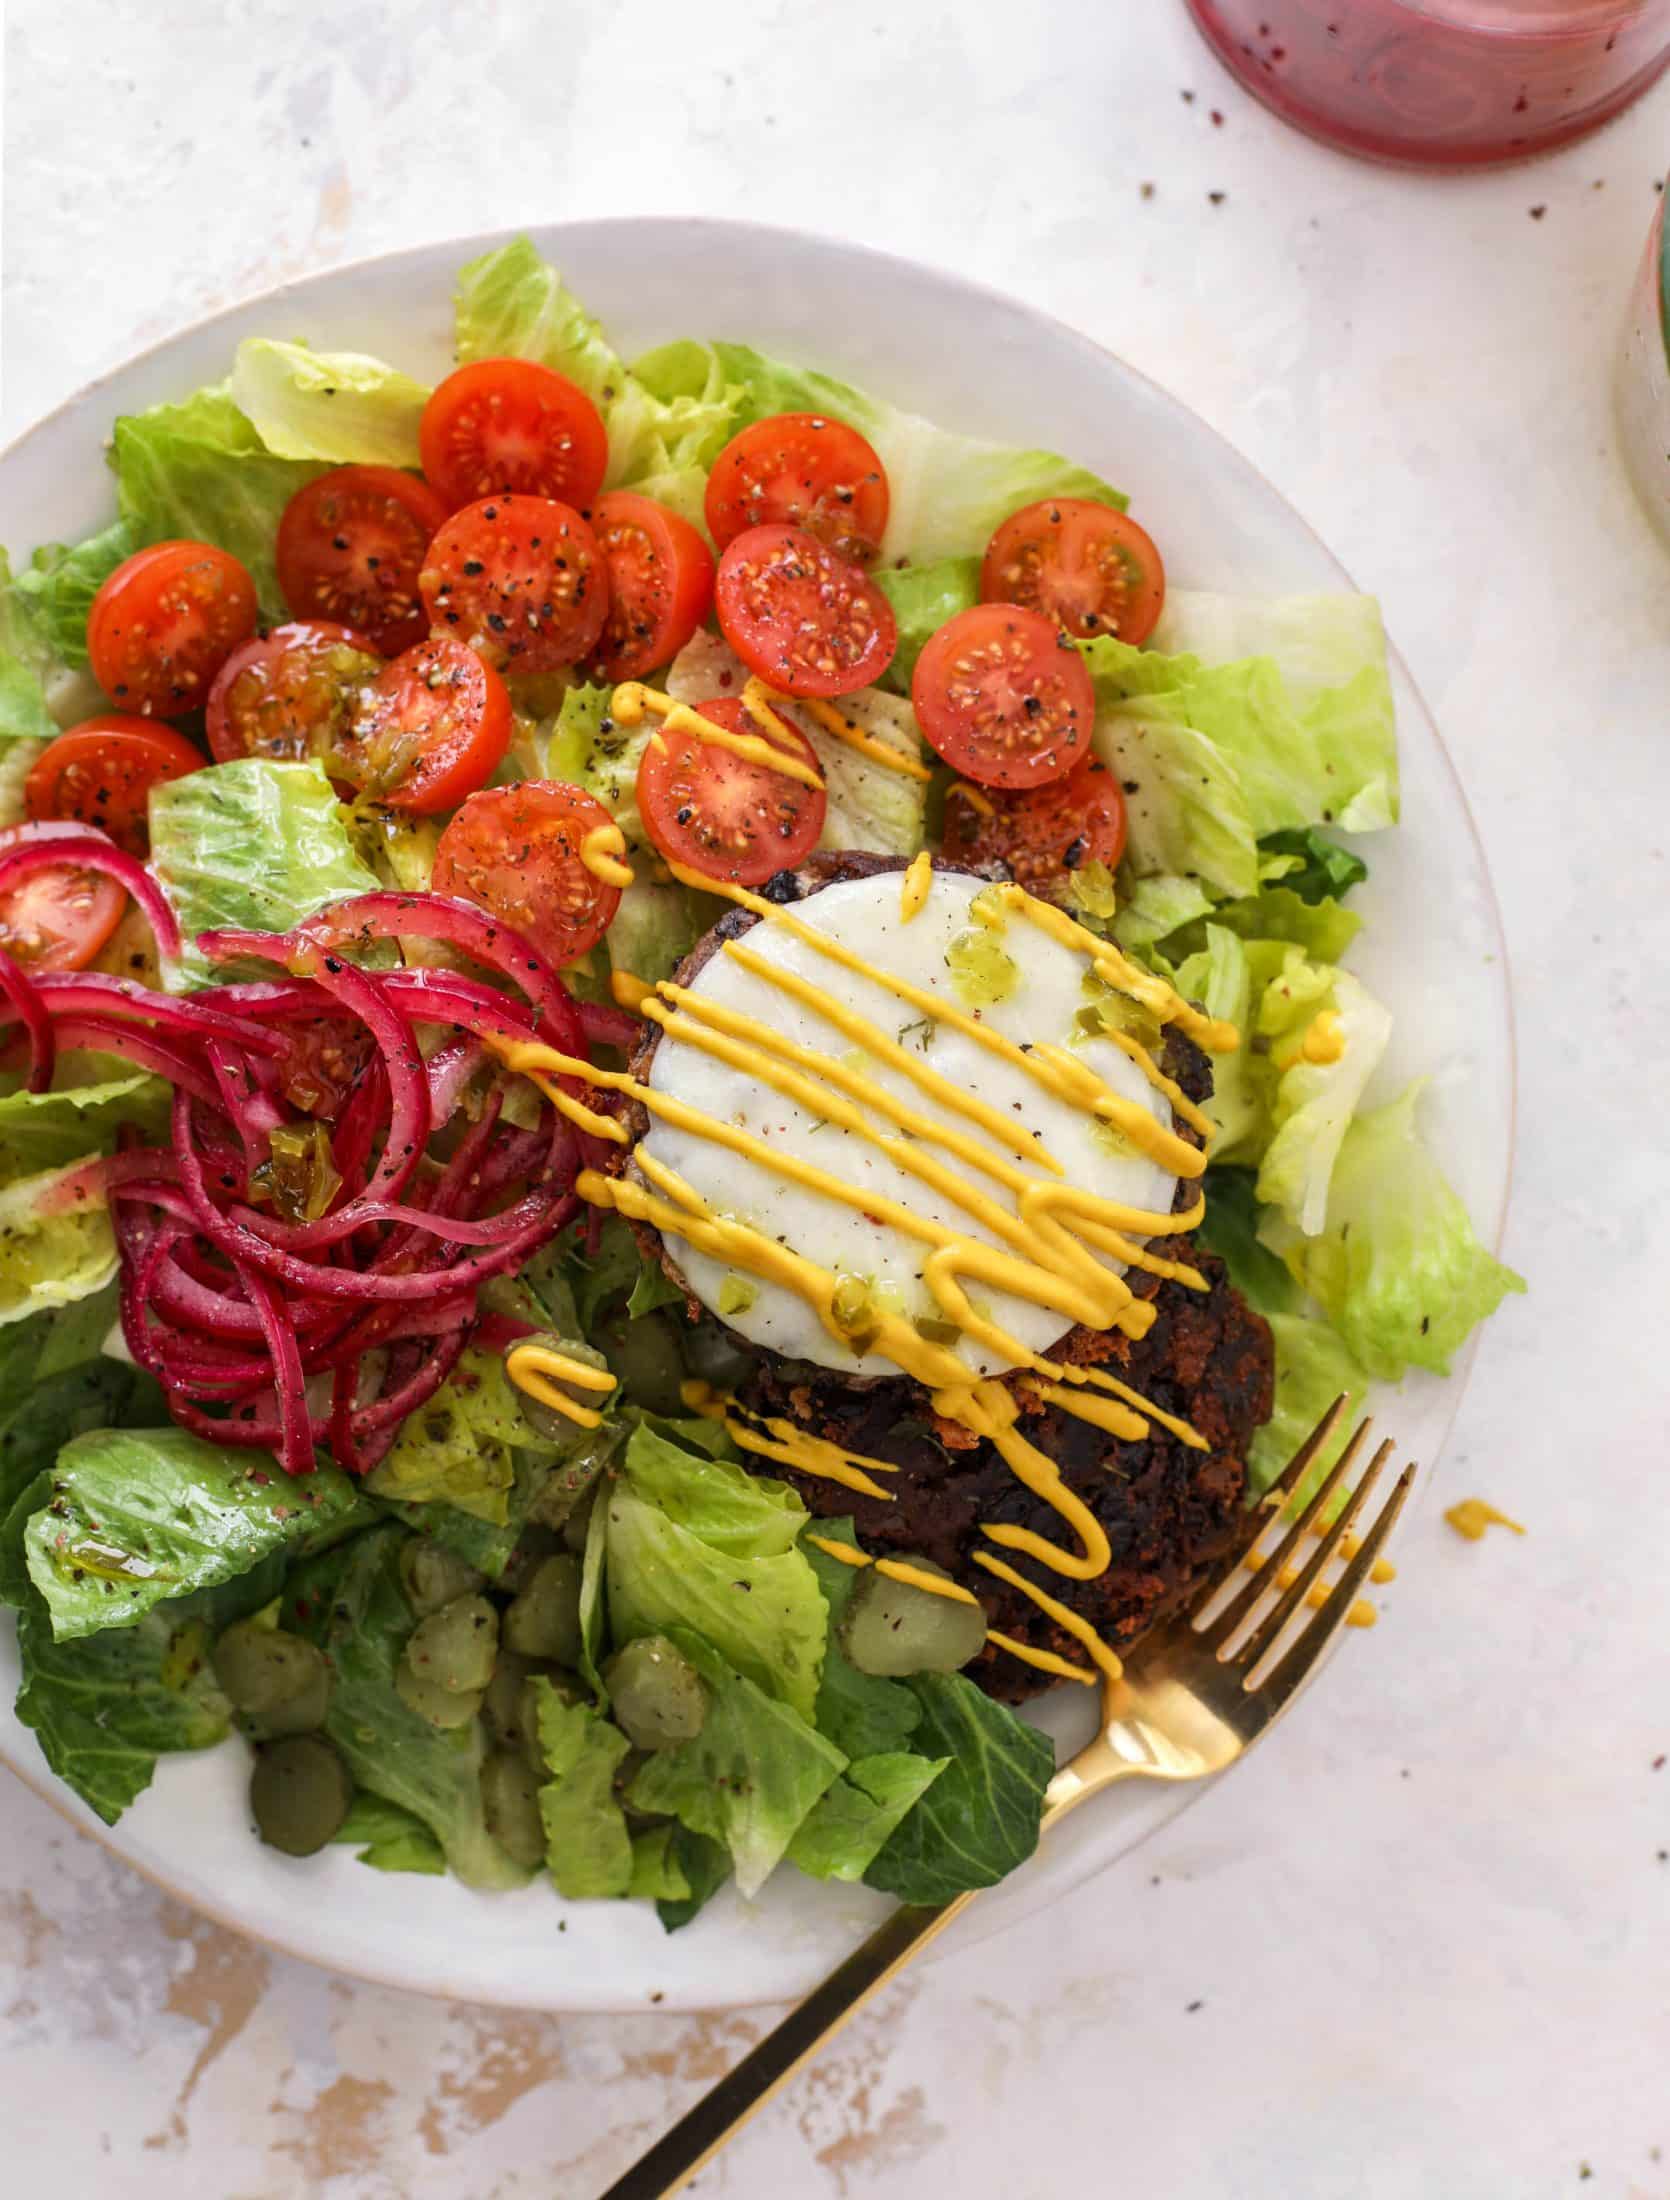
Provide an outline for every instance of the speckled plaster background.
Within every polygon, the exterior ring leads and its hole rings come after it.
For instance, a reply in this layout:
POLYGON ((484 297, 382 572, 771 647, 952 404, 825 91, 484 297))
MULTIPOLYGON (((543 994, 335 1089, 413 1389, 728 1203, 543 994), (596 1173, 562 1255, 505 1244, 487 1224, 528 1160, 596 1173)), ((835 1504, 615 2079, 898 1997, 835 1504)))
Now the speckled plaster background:
MULTIPOLYGON (((1665 874, 1670 573, 1617 468, 1607 388, 1619 314, 1670 152, 1670 86, 1596 140, 1526 170, 1440 182, 1354 166, 1278 129, 1201 52, 1173 0, 735 5, 288 4, 11 0, 7 10, 3 425, 10 436, 96 371, 220 303, 353 255, 528 218, 689 209, 805 223, 964 268, 1075 321, 1172 387, 1249 452, 1377 593, 1458 759, 1492 856, 1514 954, 1523 1048, 1519 1178, 1506 1252, 1534 1281, 1489 1335, 1442 1475, 1444 1499, 1482 1492, 1527 1522, 1529 1536, 1462 1545, 1429 1505, 1407 1538, 1383 1623, 1236 1779, 1079 1900, 899 1986, 702 2181, 706 2193, 819 2200, 1153 2193, 1171 2200, 1537 2200, 1566 2192, 1670 2200, 1670 1699, 1664 1221, 1670 1196, 1670 913, 1665 874)), ((514 2017, 359 1987, 263 1952, 180 1911, 0 1774, 0 2191, 166 2200, 586 2200, 759 2034, 766 2013, 699 2019, 514 2017)))

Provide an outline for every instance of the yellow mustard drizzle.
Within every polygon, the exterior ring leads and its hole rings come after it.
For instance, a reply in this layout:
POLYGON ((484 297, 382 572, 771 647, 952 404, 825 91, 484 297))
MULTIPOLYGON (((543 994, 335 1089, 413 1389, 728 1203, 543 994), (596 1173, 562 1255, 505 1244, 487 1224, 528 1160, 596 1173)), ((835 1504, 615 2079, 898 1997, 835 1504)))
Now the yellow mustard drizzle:
POLYGON ((979 1599, 959 1583, 907 1561, 888 1557, 876 1557, 840 1540, 809 1534, 807 1539, 831 1556, 856 1569, 873 1568, 877 1573, 928 1593, 979 1608, 979 1599))
MULTIPOLYGON (((494 1042, 509 1067, 531 1076, 567 1119, 618 1145, 630 1134, 564 1085, 613 1091, 665 1122, 723 1147, 925 1247, 921 1276, 953 1339, 969 1338, 1031 1375, 1033 1396, 1128 1439, 1158 1422, 1198 1449, 1206 1440, 1101 1369, 1062 1364, 1028 1350, 970 1302, 965 1281, 1056 1311, 1066 1322, 1142 1335, 1155 1313, 1091 1248, 1204 1288, 1198 1270, 1148 1253, 1145 1240, 1188 1231, 1204 1207, 1157 1215, 1070 1185, 1042 1143, 851 1009, 736 940, 724 949, 760 979, 800 999, 860 1050, 840 1059, 782 1036, 768 1024, 667 981, 654 989, 628 977, 623 996, 675 1040, 698 1048, 874 1146, 989 1233, 980 1239, 871 1188, 863 1188, 629 1075, 564 1055, 539 1042, 494 1042), (957 1120, 941 1122, 872 1081, 865 1057, 889 1064, 957 1120), (1010 1195, 1005 1205, 975 1177, 1010 1195)), ((930 1392, 935 1411, 989 1441, 1019 1480, 1059 1516, 1077 1548, 1002 1522, 983 1529, 988 1539, 1075 1581, 1103 1575, 1112 1558, 1105 1530, 1050 1458, 1021 1433, 1016 1395, 1001 1382, 976 1377, 956 1350, 870 1293, 737 1218, 717 1213, 680 1175, 640 1144, 631 1175, 579 1174, 580 1195, 802 1298, 829 1334, 862 1357, 876 1351, 930 1392)), ((748 890, 671 866, 680 881, 726 897, 1013 1065, 1053 1096, 1107 1121, 1175 1176, 1199 1177, 1204 1154, 1061 1046, 1023 1047, 748 890)), ((987 889, 986 920, 1000 926, 1017 913, 1092 960, 1099 979, 1139 998, 1158 1023, 1174 1022, 1207 1043, 1235 1038, 1068 917, 1012 887, 987 889)), ((814 1436, 785 1419, 748 1419, 703 1385, 688 1385, 685 1402, 722 1422, 741 1447, 885 1501, 891 1493, 873 1478, 897 1469, 814 1436)), ((988 1552, 978 1562, 1025 1593, 1086 1648, 1103 1675, 1118 1676, 1119 1660, 1090 1625, 988 1552)), ((1185 1118, 1191 1105, 1134 1039, 1121 1048, 1185 1118)), ((673 731, 678 707, 646 690, 622 709, 617 689, 615 711, 626 722, 656 708, 673 731)), ((1000 1637, 1002 1645, 1043 1669, 1089 1682, 1083 1668, 1000 1637)), ((883 1561, 884 1568, 911 1579, 906 1561, 883 1561)), ((920 858, 924 899, 932 869, 920 858)))
POLYGON ((583 838, 579 852, 582 863, 592 874, 607 884, 620 888, 629 887, 634 881, 634 873, 629 863, 625 861, 626 843, 621 827, 613 821, 591 828, 583 838))
POLYGON ((655 990, 654 986, 625 970, 611 970, 610 981, 611 996, 617 1005, 632 1012, 639 1011, 643 1003, 655 990))
POLYGON ((1458 1534, 1469 1540, 1482 1540, 1488 1528, 1493 1525, 1503 1526, 1521 1537, 1527 1532, 1523 1526, 1482 1499, 1470 1498, 1459 1502, 1447 1510, 1443 1516, 1447 1524, 1458 1534))
POLYGON ((1001 1631, 987 1628, 987 1640, 1016 1658, 1056 1677, 1091 1686, 1095 1685, 1096 1674, 1044 1648, 1025 1644, 1001 1631))
POLYGON ((513 1386, 586 1429, 601 1425, 601 1415, 556 1386, 564 1382, 599 1395, 614 1390, 617 1378, 611 1373, 533 1340, 525 1340, 512 1345, 505 1358, 506 1373, 513 1386))
MULTIPOLYGON (((834 704, 823 698, 788 697, 770 689, 757 676, 749 680, 743 692, 743 705, 759 723, 762 709, 770 713, 770 705, 788 702, 801 711, 826 733, 869 760, 901 774, 927 782, 932 778, 931 768, 903 749, 897 748, 853 723, 834 704)), ((781 729, 784 723, 771 712, 772 721, 781 729)))
POLYGON ((997 894, 1055 940, 1089 957, 1097 977, 1134 999, 1161 1023, 1173 1022, 1208 1053, 1236 1052, 1240 1035, 1235 1024, 1209 1017, 1182 999, 1166 982, 1129 961, 1112 943, 1101 938, 1060 909, 1030 895, 1016 884, 998 886, 997 894))
MULTIPOLYGON (((1078 1613, 1051 1596, 1003 1561, 983 1552, 975 1552, 973 1557, 976 1564, 1024 1593, 1050 1618, 1081 1643, 1106 1680, 1113 1683, 1123 1676, 1123 1665, 1115 1652, 1078 1613)), ((1030 1662, 1040 1662, 1040 1656, 1034 1655, 1030 1662)))
MULTIPOLYGON (((818 771, 795 752, 774 741, 731 731, 686 705, 635 681, 616 686, 610 705, 612 716, 627 727, 639 723, 647 712, 661 719, 661 733, 669 736, 688 735, 822 792, 825 783, 818 771)), ((705 885, 710 891, 714 882, 706 879, 705 885)))
POLYGON ((925 848, 912 861, 903 874, 901 882, 901 920, 907 923, 919 914, 926 901, 932 885, 932 857, 925 848))
POLYGON ((1322 1009, 1311 1018, 1297 1044, 1272 1057, 1273 1066, 1283 1073, 1302 1060, 1311 1064, 1326 1065, 1339 1061, 1344 1053, 1345 1043, 1342 1019, 1335 1011, 1322 1009))

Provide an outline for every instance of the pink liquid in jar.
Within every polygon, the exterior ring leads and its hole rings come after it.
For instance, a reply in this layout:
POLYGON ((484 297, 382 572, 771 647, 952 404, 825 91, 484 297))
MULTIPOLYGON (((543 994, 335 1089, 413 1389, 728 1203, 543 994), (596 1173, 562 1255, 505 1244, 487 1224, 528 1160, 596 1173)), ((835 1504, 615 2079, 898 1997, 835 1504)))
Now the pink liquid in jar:
POLYGON ((1419 166, 1465 165, 1515 159, 1562 143, 1610 118, 1642 92, 1670 62, 1670 0, 1187 0, 1201 32, 1240 81, 1283 118, 1349 151, 1419 166))

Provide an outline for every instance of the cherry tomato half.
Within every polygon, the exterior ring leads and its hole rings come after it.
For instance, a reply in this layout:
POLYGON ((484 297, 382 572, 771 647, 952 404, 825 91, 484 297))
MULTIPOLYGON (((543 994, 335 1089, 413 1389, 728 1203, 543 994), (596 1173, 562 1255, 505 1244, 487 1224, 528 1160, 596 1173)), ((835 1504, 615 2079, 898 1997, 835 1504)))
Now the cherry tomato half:
POLYGON ((745 427, 722 450, 710 471, 705 496, 705 516, 710 534, 721 549, 746 529, 769 523, 800 527, 849 560, 860 561, 874 557, 886 530, 890 499, 887 477, 878 454, 863 436, 845 423, 815 413, 774 415, 745 427))
POLYGON ((25 811, 32 821, 66 820, 96 826, 127 851, 143 856, 149 848, 148 799, 151 786, 174 780, 202 767, 207 760, 195 745, 171 726, 120 714, 104 714, 85 721, 50 742, 28 774, 24 790, 25 811))
POLYGON ((453 514, 434 537, 420 582, 432 624, 472 643, 506 669, 518 673, 548 672, 578 663, 596 647, 608 610, 607 571, 595 534, 580 513, 561 501, 504 494, 472 504, 453 514))
MULTIPOLYGON (((40 971, 81 969, 91 963, 114 933, 129 899, 121 886, 105 874, 67 863, 35 870, 0 892, 0 949, 25 966, 40 971)), ((13 836, 0 831, 0 851, 13 836)))
POLYGON ((444 635, 433 635, 393 661, 360 694, 356 711, 329 759, 329 769, 368 798, 399 811, 425 815, 454 807, 486 782, 508 750, 512 726, 511 704, 499 674, 466 644, 444 635))
POLYGON ((618 489, 599 498, 590 518, 608 572, 608 613, 589 676, 604 684, 639 678, 671 661, 688 642, 712 605, 715 560, 697 530, 678 514, 642 495, 618 489))
POLYGON ((469 900, 527 935, 559 966, 582 954, 601 937, 619 907, 620 891, 587 868, 582 851, 588 833, 612 822, 605 808, 585 791, 563 782, 531 781, 482 791, 470 797, 442 832, 432 876, 433 891, 469 900))
POLYGON ((107 695, 138 714, 170 719, 202 706, 213 679, 230 653, 254 631, 259 611, 253 579, 238 559, 208 544, 170 540, 137 552, 117 567, 96 593, 88 618, 87 641, 92 672, 107 695))
POLYGON ((392 656, 420 641, 429 623, 419 597, 418 578, 429 541, 447 516, 447 506, 427 482, 394 467, 348 464, 315 478, 292 497, 280 520, 276 552, 278 579, 287 605, 296 621, 341 623, 365 635, 382 654, 392 656))
POLYGON ((985 602, 1008 602, 1039 611, 1079 640, 1110 633, 1135 646, 1146 639, 1158 620, 1164 602, 1165 580, 1160 554, 1147 532, 1120 510, 1089 500, 1065 498, 1038 502, 1011 515, 994 532, 983 559, 980 594, 985 602))
POLYGON ((890 603, 865 573, 803 530, 777 525, 755 527, 735 537, 725 548, 717 571, 715 599, 721 632, 740 658, 773 687, 794 695, 829 698, 849 693, 876 681, 892 659, 897 643, 896 621, 890 603))
POLYGON ((1117 775, 1094 756, 1088 756, 1063 779, 1026 791, 994 794, 983 810, 954 784, 946 795, 943 837, 946 856, 969 864, 1003 863, 1017 882, 1039 897, 1066 905, 1072 872, 1095 860, 1114 870, 1124 852, 1127 830, 1126 805, 1117 775))
POLYGON ((923 734, 938 753, 965 777, 988 786, 1029 789, 1066 776, 1088 752, 1094 713, 1094 691, 1081 655, 1042 614, 1005 604, 985 604, 958 613, 935 632, 921 652, 912 677, 912 702, 923 734))
POLYGON ((351 719, 360 690, 378 674, 384 662, 368 638, 333 622, 305 621, 284 624, 246 643, 227 660, 209 693, 206 730, 214 758, 222 763, 252 754, 280 761, 328 755, 351 719))
POLYGON ((597 408, 582 390, 557 372, 532 361, 509 357, 482 360, 460 367, 437 386, 426 403, 420 426, 420 455, 425 476, 451 508, 510 492, 561 500, 578 507, 590 506, 602 485, 608 454, 606 427, 597 408))
MULTIPOLYGON (((824 826, 827 793, 692 735, 662 734, 660 748, 653 743, 644 751, 637 778, 637 799, 650 840, 666 859, 714 877, 752 886, 796 865, 813 850, 824 826)), ((724 697, 696 705, 701 714, 727 730, 766 738, 739 698, 724 697)), ((819 759, 809 742, 793 728, 795 756, 816 769, 819 759)))

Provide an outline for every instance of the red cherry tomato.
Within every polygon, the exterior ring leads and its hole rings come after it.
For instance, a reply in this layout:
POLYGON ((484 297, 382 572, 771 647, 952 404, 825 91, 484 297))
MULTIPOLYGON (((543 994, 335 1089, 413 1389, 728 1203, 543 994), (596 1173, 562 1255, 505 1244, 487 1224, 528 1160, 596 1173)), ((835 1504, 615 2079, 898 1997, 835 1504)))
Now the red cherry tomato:
POLYGON ((722 449, 709 474, 705 498, 705 516, 710 534, 721 549, 744 530, 769 523, 801 527, 847 559, 863 561, 876 555, 886 528, 890 501, 887 477, 878 454, 864 437, 845 423, 816 414, 780 414, 746 426, 722 449))
POLYGON ((716 580, 716 605, 721 632, 740 658, 774 688, 793 695, 835 698, 877 681, 892 659, 898 638, 892 605, 864 572, 801 529, 775 525, 755 527, 734 538, 722 553, 716 580))
POLYGON ((427 544, 446 517, 447 506, 427 482, 393 467, 349 464, 321 475, 298 491, 287 506, 279 524, 276 555, 279 584, 295 620, 340 623, 368 636, 378 651, 390 657, 420 641, 429 624, 417 590, 427 544))
MULTIPOLYGON (((113 934, 124 913, 128 897, 121 887, 105 874, 67 863, 34 870, 0 893, 0 949, 30 969, 44 971, 80 969, 91 963, 113 934)), ((0 832, 0 851, 11 841, 11 833, 0 832)))
POLYGON ((1039 897, 1067 904, 1072 873, 1094 860, 1114 870, 1124 852, 1127 830, 1126 805, 1117 775, 1094 756, 1087 757, 1063 779, 1027 791, 995 794, 981 807, 957 784, 946 795, 943 837, 946 856, 972 864, 1003 863, 1017 882, 1039 897))
POLYGON ((328 755, 350 721, 361 689, 379 673, 383 661, 368 638, 338 624, 319 621, 287 623, 247 642, 227 660, 209 693, 206 730, 214 758, 222 763, 253 754, 281 761, 328 755))
POLYGON ((600 497, 590 518, 608 573, 608 613, 588 676, 604 684, 639 678, 674 659, 706 617, 713 597, 714 558, 697 530, 678 514, 635 492, 617 490, 600 497))
POLYGON ((578 511, 554 499, 504 495, 483 500, 454 513, 434 537, 420 582, 432 625, 473 643, 503 668, 520 674, 547 672, 577 664, 596 647, 608 610, 607 570, 594 532, 578 511))
POLYGON ((1005 604, 975 606, 954 616, 931 637, 918 658, 912 681, 912 701, 922 731, 935 750, 962 775, 988 786, 1028 789, 1064 777, 1089 753, 1095 694, 1081 655, 1042 614, 1005 604))
POLYGON ((142 715, 169 719, 201 707, 214 677, 229 654, 253 632, 259 615, 254 583, 239 559, 199 541, 169 541, 141 550, 118 566, 96 593, 88 618, 87 640, 92 672, 111 699, 142 715))
POLYGON ((404 813, 427 814, 453 808, 486 782, 506 754, 512 729, 511 707, 500 675, 471 648, 447 635, 433 635, 393 661, 360 694, 355 714, 335 746, 328 768, 368 798, 404 813))
POLYGON ((600 939, 619 907, 620 891, 587 868, 582 850, 591 831, 612 822, 607 811, 590 795, 568 783, 531 781, 472 795, 442 832, 432 878, 433 891, 466 899, 525 933, 558 965, 572 961, 600 939))
POLYGON ((203 753, 174 728, 141 718, 107 714, 89 719, 51 741, 31 769, 25 782, 24 801, 28 818, 37 821, 65 820, 97 826, 127 851, 143 856, 148 851, 148 797, 152 786, 174 780, 204 766, 203 753))
POLYGON ((1065 498, 1039 502, 1010 515, 993 534, 982 564, 981 595, 985 602, 1008 602, 1039 611, 1079 640, 1110 633, 1133 645, 1144 642, 1158 620, 1164 602, 1165 580, 1160 554, 1146 531, 1121 511, 1090 500, 1065 498))
POLYGON ((366 1027, 353 1019, 325 1016, 284 1024, 285 1052, 279 1059, 280 1086, 286 1100, 304 1112, 334 1123, 374 1054, 375 1043, 366 1027))
POLYGON ((441 381, 426 403, 420 426, 420 452, 424 474, 451 508, 509 492, 562 500, 579 508, 590 506, 601 488, 608 458, 606 427, 596 406, 575 384, 545 366, 520 358, 493 358, 466 364, 441 381))
MULTIPOLYGON (((637 800, 651 841, 667 860, 742 885, 759 885, 781 870, 794 868, 815 846, 825 823, 827 793, 692 735, 662 734, 660 748, 652 743, 644 752, 637 778, 637 800)), ((739 698, 727 697, 698 704, 699 713, 729 731, 766 738, 739 698)), ((816 769, 819 759, 808 741, 793 728, 795 756, 816 769)))

